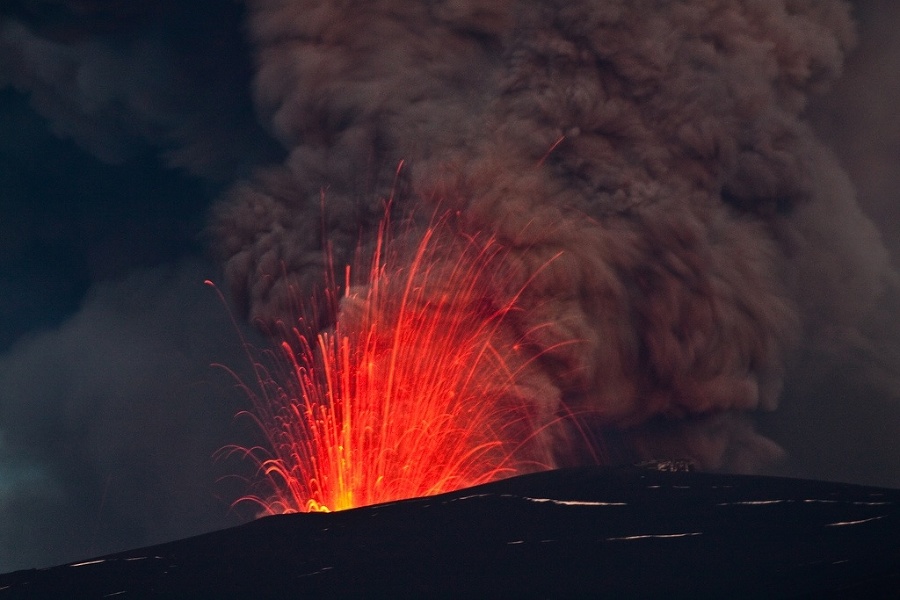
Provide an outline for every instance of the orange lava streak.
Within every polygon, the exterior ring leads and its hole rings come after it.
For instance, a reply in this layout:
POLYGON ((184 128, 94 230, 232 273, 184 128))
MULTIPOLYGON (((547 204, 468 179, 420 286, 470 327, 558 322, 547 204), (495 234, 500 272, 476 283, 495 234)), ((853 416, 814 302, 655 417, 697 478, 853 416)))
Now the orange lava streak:
POLYGON ((491 307, 482 286, 497 275, 499 251, 493 243, 435 243, 444 223, 425 229, 412 258, 386 252, 386 225, 382 225, 367 282, 360 291, 352 286, 340 302, 333 330, 310 335, 301 324, 290 329, 280 347, 282 385, 267 376, 259 378, 263 395, 255 397, 255 416, 273 452, 266 457, 259 448, 248 451, 257 461, 272 490, 270 497, 245 497, 260 504, 266 514, 343 509, 441 493, 498 479, 535 468, 519 457, 533 431, 527 409, 514 399, 514 380, 523 363, 503 326, 513 306, 491 307))

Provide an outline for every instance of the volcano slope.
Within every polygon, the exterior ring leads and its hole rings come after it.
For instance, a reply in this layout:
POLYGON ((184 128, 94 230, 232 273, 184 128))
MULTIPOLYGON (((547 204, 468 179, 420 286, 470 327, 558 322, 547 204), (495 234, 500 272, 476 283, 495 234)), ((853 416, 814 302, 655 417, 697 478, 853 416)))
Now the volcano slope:
POLYGON ((451 493, 337 512, 266 517, 238 527, 173 542, 46 569, 23 570, 0 576, 0 598, 109 598, 496 597, 674 597, 783 598, 806 597, 896 597, 900 592, 900 490, 782 478, 673 471, 653 467, 583 468, 534 473, 451 493))

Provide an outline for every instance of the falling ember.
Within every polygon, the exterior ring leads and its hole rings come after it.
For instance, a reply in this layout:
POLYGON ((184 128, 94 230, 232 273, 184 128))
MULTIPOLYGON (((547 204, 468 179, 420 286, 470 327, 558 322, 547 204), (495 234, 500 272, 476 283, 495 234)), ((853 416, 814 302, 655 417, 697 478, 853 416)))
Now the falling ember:
POLYGON ((276 354, 279 366, 275 374, 259 371, 260 394, 253 394, 255 420, 263 430, 272 453, 257 448, 248 451, 264 475, 271 494, 244 497, 261 505, 265 514, 338 510, 445 492, 548 466, 539 453, 534 415, 516 397, 515 380, 530 363, 519 355, 517 341, 504 334, 504 321, 513 317, 515 298, 501 308, 490 305, 481 286, 500 277, 502 252, 492 241, 445 242, 446 219, 424 229, 415 249, 403 255, 388 245, 387 223, 381 226, 366 283, 351 286, 349 267, 346 272, 346 292, 337 304, 334 328, 318 333, 302 319, 288 331, 276 354))

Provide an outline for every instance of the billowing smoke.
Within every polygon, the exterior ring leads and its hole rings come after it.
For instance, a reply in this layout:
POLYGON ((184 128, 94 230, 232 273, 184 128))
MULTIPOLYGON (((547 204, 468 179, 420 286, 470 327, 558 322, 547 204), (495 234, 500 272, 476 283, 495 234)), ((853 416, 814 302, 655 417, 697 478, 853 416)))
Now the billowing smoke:
POLYGON ((894 276, 875 227, 858 207, 848 177, 802 117, 810 96, 826 89, 841 72, 843 56, 855 39, 848 7, 841 2, 767 1, 642 2, 540 1, 403 3, 387 0, 347 8, 342 2, 250 1, 250 36, 257 56, 254 97, 263 122, 289 153, 285 161, 234 187, 213 221, 230 282, 254 320, 277 321, 323 278, 323 241, 331 243, 338 262, 349 258, 358 243, 371 243, 384 198, 393 194, 397 213, 454 210, 459 236, 490 233, 508 250, 509 285, 488 292, 499 306, 524 286, 516 332, 535 351, 543 380, 531 399, 552 415, 562 410, 590 415, 593 426, 625 429, 637 456, 682 454, 709 468, 752 470, 778 456, 779 447, 754 432, 744 414, 777 407, 787 363, 800 347, 846 343, 878 306, 894 276), (394 175, 400 160, 406 165, 398 185, 394 175))

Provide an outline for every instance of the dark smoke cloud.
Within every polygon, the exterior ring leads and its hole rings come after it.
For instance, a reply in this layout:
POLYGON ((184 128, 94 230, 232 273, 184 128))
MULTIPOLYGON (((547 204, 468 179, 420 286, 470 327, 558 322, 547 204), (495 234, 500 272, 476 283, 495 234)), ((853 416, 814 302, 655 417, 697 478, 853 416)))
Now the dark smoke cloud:
POLYGON ((232 418, 239 407, 230 379, 209 366, 218 361, 241 370, 246 364, 226 308, 202 282, 219 271, 196 256, 205 209, 222 184, 230 182, 255 162, 275 160, 280 151, 256 123, 249 94, 251 59, 242 33, 243 9, 237 2, 0 1, 0 384, 0 571, 58 563, 224 527, 237 521, 228 506, 241 492, 216 481, 222 475, 237 472, 211 460, 213 452, 236 439, 232 418))
POLYGON ((889 0, 858 0, 854 5, 854 15, 859 23, 860 33, 857 47, 848 58, 845 73, 836 83, 830 93, 819 98, 812 104, 810 117, 816 128, 847 169, 856 187, 860 204, 879 226, 896 265, 900 254, 900 239, 894 226, 900 219, 900 203, 897 198, 900 187, 900 170, 897 165, 900 157, 900 126, 894 117, 900 97, 900 39, 895 35, 896 25, 900 20, 900 5, 889 0))
POLYGON ((178 267, 136 271, 123 280, 94 285, 79 312, 59 327, 23 337, 0 357, 0 506, 0 569, 6 570, 75 559, 104 552, 158 542, 233 524, 237 516, 226 513, 232 498, 219 497, 225 489, 215 483, 226 472, 211 458, 234 434, 232 417, 239 405, 227 377, 209 368, 214 359, 242 367, 237 335, 216 295, 201 282, 208 265, 186 263, 178 267))
POLYGON ((665 428, 666 435, 648 435, 655 427, 634 430, 638 453, 686 453, 708 468, 755 469, 780 453, 775 445, 753 433, 739 413, 777 407, 787 363, 800 348, 851 344, 895 277, 877 230, 859 208, 848 177, 802 117, 810 96, 826 89, 840 73, 843 57, 855 39, 847 5, 839 2, 768 1, 646 2, 438 2, 413 6, 385 0, 346 10, 339 3, 250 1, 251 36, 258 60, 253 94, 263 120, 289 153, 285 162, 234 188, 215 221, 229 280, 253 319, 276 320, 323 275, 323 238, 333 243, 338 260, 349 258, 359 238, 371 240, 383 197, 395 192, 399 214, 436 200, 459 214, 459 235, 490 232, 508 249, 511 286, 490 291, 499 306, 527 282, 518 329, 540 357, 545 382, 534 402, 591 413, 595 423, 629 429, 650 421, 689 418, 690 422, 665 428), (393 172, 401 159, 408 165, 397 193, 393 172))
POLYGON ((254 122, 246 91, 250 67, 245 45, 238 29, 242 11, 237 3, 219 2, 181 3, 176 2, 140 3, 105 0, 94 2, 13 2, 0 9, 0 87, 10 85, 29 94, 34 108, 47 119, 56 135, 72 139, 104 161, 119 163, 150 148, 161 152, 168 164, 212 180, 230 180, 237 172, 262 159, 275 157, 275 149, 254 122))
MULTIPOLYGON (((892 450, 900 432, 900 297, 895 273, 891 275, 885 292, 879 296, 848 293, 845 302, 861 315, 854 325, 841 329, 826 321, 817 323, 815 312, 806 320, 816 342, 807 344, 796 360, 778 412, 766 416, 762 429, 781 442, 788 454, 779 472, 790 475, 896 486, 900 485, 900 454, 892 450)), ((857 46, 848 57, 844 73, 828 94, 813 99, 808 113, 815 128, 846 168, 856 188, 859 205, 872 219, 895 267, 900 263, 900 232, 897 228, 900 181, 900 133, 893 115, 900 98, 899 70, 900 50, 895 32, 900 19, 900 7, 892 1, 854 1, 853 10, 860 27, 857 46)), ((856 253, 858 265, 870 262, 869 278, 884 260, 884 252, 871 229, 867 239, 850 240, 839 252, 856 253)), ((853 277, 845 277, 838 284, 852 290, 853 277)))

